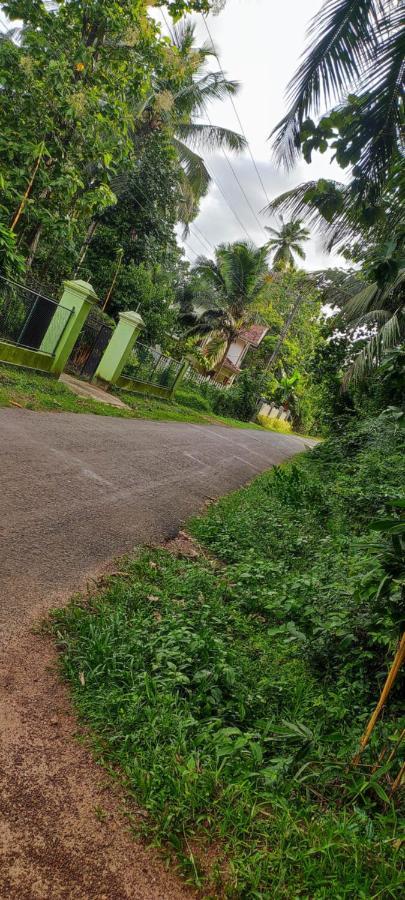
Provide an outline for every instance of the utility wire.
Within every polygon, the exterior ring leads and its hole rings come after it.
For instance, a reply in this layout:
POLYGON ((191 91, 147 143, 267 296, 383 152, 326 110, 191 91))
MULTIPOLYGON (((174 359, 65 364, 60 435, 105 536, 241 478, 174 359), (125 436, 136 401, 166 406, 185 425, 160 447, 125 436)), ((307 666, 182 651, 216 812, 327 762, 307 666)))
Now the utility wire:
MULTIPOLYGON (((248 197, 238 177, 227 153, 223 147, 221 147, 222 152, 232 173, 234 178, 237 183, 244 198, 258 226, 263 232, 267 242, 268 238, 265 229, 263 225, 259 220, 255 211, 252 206, 248 197)), ((209 123, 213 128, 213 124, 206 109, 205 113, 209 123)))
MULTIPOLYGON (((237 108, 232 96, 230 94, 230 100, 232 105, 239 125, 247 143, 247 148, 259 182, 263 191, 266 200, 268 205, 271 203, 267 193, 263 180, 252 153, 249 142, 247 139, 242 122, 239 115, 237 108)), ((225 77, 215 46, 205 15, 201 14, 205 27, 221 72, 224 78, 225 77)))

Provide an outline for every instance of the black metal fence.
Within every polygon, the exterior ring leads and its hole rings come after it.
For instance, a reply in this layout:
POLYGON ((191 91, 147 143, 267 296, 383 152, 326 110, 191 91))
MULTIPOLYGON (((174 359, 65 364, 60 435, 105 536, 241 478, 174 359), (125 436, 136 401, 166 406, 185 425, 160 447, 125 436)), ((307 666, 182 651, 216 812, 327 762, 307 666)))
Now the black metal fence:
POLYGON ((36 290, 0 276, 0 339, 30 349, 38 350, 41 346, 46 333, 46 352, 53 356, 72 313, 70 309, 63 307, 54 300, 41 294, 36 290))
POLYGON ((113 327, 101 320, 100 315, 96 310, 92 310, 89 315, 82 329, 70 356, 67 365, 67 371, 84 378, 91 379, 96 370, 113 332, 113 327))
POLYGON ((169 388, 172 387, 183 362, 174 359, 161 353, 159 350, 152 348, 137 341, 132 352, 131 356, 124 369, 122 375, 129 377, 147 384, 155 384, 169 388))

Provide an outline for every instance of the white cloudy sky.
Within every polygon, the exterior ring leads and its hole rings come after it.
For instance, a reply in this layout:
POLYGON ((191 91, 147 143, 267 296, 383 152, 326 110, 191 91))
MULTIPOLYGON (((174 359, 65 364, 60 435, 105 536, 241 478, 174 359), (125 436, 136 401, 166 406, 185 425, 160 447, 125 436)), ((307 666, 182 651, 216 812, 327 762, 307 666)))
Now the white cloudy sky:
MULTIPOLYGON (((219 54, 222 67, 228 76, 242 83, 235 103, 252 151, 270 199, 302 181, 322 177, 330 177, 342 180, 343 172, 325 156, 317 154, 310 166, 302 162, 291 174, 277 169, 271 160, 269 133, 286 112, 285 89, 306 44, 306 31, 309 21, 320 9, 323 0, 227 0, 225 9, 217 16, 209 16, 208 24, 219 54)), ((212 245, 247 237, 225 202, 217 186, 213 184, 208 195, 202 202, 196 225, 212 245)), ((207 163, 252 240, 259 244, 265 243, 265 235, 251 212, 223 155, 218 153, 206 155, 207 163)), ((242 157, 232 155, 232 164, 254 211, 263 224, 275 224, 258 212, 265 206, 266 200, 249 155, 245 153, 242 157)), ((306 268, 313 269, 344 263, 341 258, 324 253, 321 238, 316 234, 307 246, 306 268)), ((230 100, 212 104, 209 115, 212 122, 240 131, 230 100)), ((193 226, 185 250, 190 261, 207 250, 200 235, 193 226)), ((198 43, 208 41, 202 17, 196 16, 198 43)), ((160 11, 156 10, 156 17, 162 24, 162 32, 168 33, 160 11)))

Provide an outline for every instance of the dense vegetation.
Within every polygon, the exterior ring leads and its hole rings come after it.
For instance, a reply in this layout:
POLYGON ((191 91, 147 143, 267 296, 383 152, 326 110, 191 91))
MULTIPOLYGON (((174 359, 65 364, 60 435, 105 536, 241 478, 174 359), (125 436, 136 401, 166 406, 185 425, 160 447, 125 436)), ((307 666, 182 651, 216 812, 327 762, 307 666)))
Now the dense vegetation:
POLYGON ((191 561, 163 551, 143 552, 127 564, 123 577, 112 578, 106 590, 55 614, 54 621, 65 676, 69 679, 77 708, 90 729, 97 753, 106 766, 119 767, 127 791, 144 808, 140 821, 134 807, 134 826, 173 850, 189 876, 215 895, 254 897, 395 897, 401 892, 399 811, 390 790, 400 764, 396 755, 386 764, 385 747, 397 749, 401 687, 398 683, 359 767, 349 766, 364 727, 376 701, 400 632, 404 608, 399 557, 393 567, 392 541, 374 520, 399 522, 404 464, 404 432, 391 417, 383 416, 354 425, 343 437, 325 442, 310 454, 256 479, 251 485, 216 504, 190 528, 210 554, 191 561))

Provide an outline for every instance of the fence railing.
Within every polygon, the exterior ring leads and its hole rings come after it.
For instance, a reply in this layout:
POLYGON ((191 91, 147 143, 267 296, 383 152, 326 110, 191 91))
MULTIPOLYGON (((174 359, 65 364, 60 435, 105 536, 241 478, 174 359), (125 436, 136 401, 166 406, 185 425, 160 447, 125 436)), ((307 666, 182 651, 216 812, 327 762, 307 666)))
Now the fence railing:
POLYGON ((55 301, 28 287, 0 276, 0 339, 33 350, 39 350, 46 333, 46 352, 53 356, 58 344, 73 311, 66 308, 55 301))
POLYGON ((172 387, 180 369, 182 362, 165 355, 155 348, 152 348, 137 341, 129 359, 123 371, 122 375, 148 384, 154 384, 169 388, 172 387))
POLYGON ((184 377, 184 382, 188 382, 195 385, 200 386, 204 384, 209 384, 213 388, 219 391, 226 391, 230 386, 223 384, 219 382, 214 382, 210 376, 199 373, 193 369, 192 369, 190 365, 184 377))

